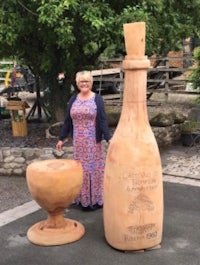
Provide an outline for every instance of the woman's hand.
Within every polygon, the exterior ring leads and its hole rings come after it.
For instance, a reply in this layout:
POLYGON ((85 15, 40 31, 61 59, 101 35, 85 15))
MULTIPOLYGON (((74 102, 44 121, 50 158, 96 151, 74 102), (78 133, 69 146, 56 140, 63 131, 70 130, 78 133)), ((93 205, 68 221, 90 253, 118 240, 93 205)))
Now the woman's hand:
POLYGON ((62 149, 64 142, 60 140, 59 140, 56 145, 56 149, 59 151, 62 151, 62 149))
POLYGON ((108 144, 110 144, 112 140, 112 137, 108 142, 108 144))

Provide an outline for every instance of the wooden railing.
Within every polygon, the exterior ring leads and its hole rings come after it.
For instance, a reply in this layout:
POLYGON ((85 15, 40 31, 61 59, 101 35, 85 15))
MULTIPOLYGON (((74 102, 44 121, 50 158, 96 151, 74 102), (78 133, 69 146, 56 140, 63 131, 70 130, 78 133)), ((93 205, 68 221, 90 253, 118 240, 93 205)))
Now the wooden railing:
POLYGON ((6 75, 8 72, 9 71, 15 66, 15 62, 13 61, 0 61, 0 82, 4 82, 6 78, 6 75))
MULTIPOLYGON (((150 97, 154 92, 159 93, 165 93, 166 97, 170 93, 179 93, 188 94, 186 93, 195 94, 199 94, 199 91, 193 90, 187 90, 186 88, 189 81, 187 76, 183 73, 191 71, 190 67, 193 64, 191 55, 184 55, 186 56, 174 57, 150 58, 149 58, 151 62, 152 66, 148 69, 147 84, 147 92, 150 97), (155 68, 154 65, 158 65, 155 68)), ((102 68, 100 71, 104 70, 103 65, 114 64, 114 67, 119 66, 119 71, 120 73, 119 78, 105 77, 107 76, 96 77, 95 80, 113 82, 121 82, 123 88, 123 74, 122 63, 122 59, 108 59, 102 60, 102 68)))

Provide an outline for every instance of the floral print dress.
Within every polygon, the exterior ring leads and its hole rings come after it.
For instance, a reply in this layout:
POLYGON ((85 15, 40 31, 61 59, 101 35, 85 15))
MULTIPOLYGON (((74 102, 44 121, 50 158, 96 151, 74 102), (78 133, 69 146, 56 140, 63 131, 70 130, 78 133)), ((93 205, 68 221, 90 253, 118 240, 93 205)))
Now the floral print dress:
POLYGON ((95 120, 97 112, 97 109, 95 101, 95 96, 87 100, 81 100, 77 97, 72 106, 70 114, 73 121, 73 136, 74 158, 75 159, 80 161, 82 165, 84 173, 83 178, 83 183, 79 194, 74 203, 80 204, 84 207, 92 206, 96 205, 103 205, 103 181, 104 167, 105 165, 103 151, 101 143, 96 143, 95 126, 95 120))

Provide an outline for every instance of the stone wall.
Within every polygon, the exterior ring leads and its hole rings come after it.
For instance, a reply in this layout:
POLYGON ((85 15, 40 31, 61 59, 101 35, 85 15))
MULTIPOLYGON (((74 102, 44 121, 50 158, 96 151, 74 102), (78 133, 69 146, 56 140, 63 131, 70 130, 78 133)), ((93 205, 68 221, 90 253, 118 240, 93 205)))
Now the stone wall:
MULTIPOLYGON (((58 153, 52 148, 15 148, 5 147, 0 149, 0 176, 25 176, 26 168, 29 164, 37 160, 53 159, 58 158, 58 153)), ((63 154, 62 158, 68 158, 68 159, 72 158, 73 154, 73 148, 71 147, 64 147, 63 150, 63 154)))
MULTIPOLYGON (((59 157, 59 153, 55 149, 51 148, 15 148, 5 147, 0 149, 0 176, 25 176, 26 168, 29 164, 37 160, 52 159, 58 158, 60 157, 64 158, 69 159, 73 157, 73 147, 63 147, 63 155, 59 157)), ((180 126, 176 124, 165 127, 154 127, 152 128, 157 141, 159 147, 164 146, 170 145, 175 141, 179 140, 180 136, 180 126)), ((104 152, 106 155, 107 144, 104 140, 104 152)))

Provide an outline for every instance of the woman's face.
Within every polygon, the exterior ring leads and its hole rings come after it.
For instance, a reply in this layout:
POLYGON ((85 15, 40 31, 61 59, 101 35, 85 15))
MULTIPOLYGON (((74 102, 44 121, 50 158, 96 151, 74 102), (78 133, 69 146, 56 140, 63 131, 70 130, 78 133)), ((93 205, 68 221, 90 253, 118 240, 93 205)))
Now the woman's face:
POLYGON ((90 78, 82 76, 83 77, 80 77, 77 83, 77 86, 80 91, 80 92, 85 93, 91 90, 92 88, 92 83, 90 79, 90 78))

